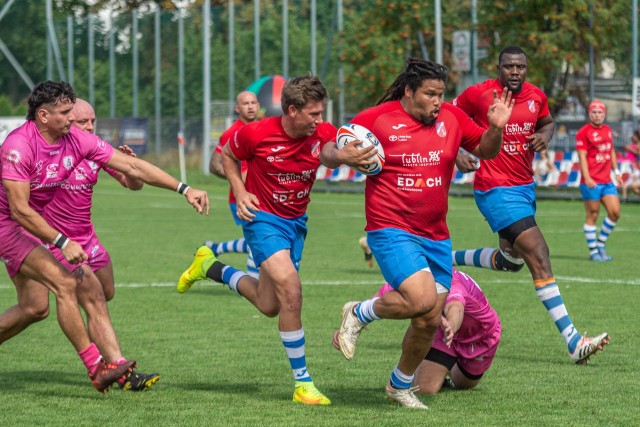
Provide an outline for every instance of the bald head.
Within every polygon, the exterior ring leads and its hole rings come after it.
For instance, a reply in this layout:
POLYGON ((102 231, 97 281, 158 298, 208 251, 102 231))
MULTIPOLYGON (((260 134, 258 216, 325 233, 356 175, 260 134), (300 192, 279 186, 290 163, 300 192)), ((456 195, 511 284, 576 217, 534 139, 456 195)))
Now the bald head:
POLYGON ((247 123, 255 121, 260 107, 257 97, 253 92, 243 91, 237 95, 236 100, 235 111, 239 114, 241 122, 247 123))
POLYGON ((74 105, 72 112, 75 117, 73 125, 81 130, 91 133, 94 133, 95 129, 96 116, 93 107, 86 101, 80 98, 76 98, 76 102, 74 105))

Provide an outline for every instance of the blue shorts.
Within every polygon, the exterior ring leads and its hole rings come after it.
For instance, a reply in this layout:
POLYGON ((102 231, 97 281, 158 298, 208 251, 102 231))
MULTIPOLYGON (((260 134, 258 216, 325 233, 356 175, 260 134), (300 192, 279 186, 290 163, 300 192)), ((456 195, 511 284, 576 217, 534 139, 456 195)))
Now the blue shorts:
POLYGON ((238 225, 242 225, 242 223, 243 221, 238 217, 237 212, 237 204, 235 203, 229 203, 230 210, 233 218, 237 226, 238 225))
POLYGON ((292 219, 282 218, 276 215, 262 211, 258 211, 252 221, 242 221, 242 225, 244 236, 251 250, 257 268, 265 260, 275 253, 286 248, 290 251, 290 258, 296 269, 299 270, 304 244, 308 230, 306 224, 308 218, 306 214, 300 217, 292 219))
POLYGON ((452 247, 450 239, 436 241, 415 235, 403 230, 392 228, 386 228, 367 232, 367 241, 386 281, 396 290, 408 277, 421 270, 429 269, 436 282, 449 289, 451 285, 452 275, 452 260, 451 253, 452 247))
POLYGON ((580 184, 580 189, 583 201, 599 201, 605 196, 618 196, 618 192, 615 183, 611 182, 607 184, 599 184, 594 188, 590 188, 585 184, 580 184))
POLYGON ((535 217, 536 210, 535 183, 526 185, 509 187, 497 187, 485 192, 478 191, 474 191, 474 196, 477 206, 489 224, 493 232, 497 232, 507 227, 524 218, 531 216, 535 217))

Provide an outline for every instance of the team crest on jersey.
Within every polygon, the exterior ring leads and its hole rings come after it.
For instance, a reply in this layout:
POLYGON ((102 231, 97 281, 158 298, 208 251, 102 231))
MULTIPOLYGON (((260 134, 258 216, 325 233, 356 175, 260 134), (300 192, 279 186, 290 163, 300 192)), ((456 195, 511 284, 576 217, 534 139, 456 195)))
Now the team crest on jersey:
POLYGON ((16 149, 10 149, 7 155, 7 160, 11 163, 12 163, 16 164, 20 162, 21 156, 20 152, 16 149))
POLYGON ((320 154, 320 150, 319 145, 320 147, 320 141, 315 141, 317 142, 312 143, 311 150, 311 155, 316 158, 318 158, 320 154))
POLYGON ((531 111, 529 112, 535 113, 536 111, 535 101, 533 100, 527 100, 528 108, 531 111))
POLYGON ((66 168, 64 169, 71 170, 73 167, 73 157, 71 156, 65 156, 63 159, 63 166, 66 168))
POLYGON ((447 136, 447 134, 444 122, 436 122, 435 127, 436 125, 436 132, 439 136, 443 138, 447 136))
POLYGON ((74 171, 75 171, 75 179, 78 181, 82 181, 87 179, 86 172, 85 174, 84 168, 80 167, 76 167, 74 171))
POLYGON ((96 163, 92 161, 89 161, 87 162, 91 169, 93 173, 95 173, 97 172, 99 168, 97 164, 96 163))

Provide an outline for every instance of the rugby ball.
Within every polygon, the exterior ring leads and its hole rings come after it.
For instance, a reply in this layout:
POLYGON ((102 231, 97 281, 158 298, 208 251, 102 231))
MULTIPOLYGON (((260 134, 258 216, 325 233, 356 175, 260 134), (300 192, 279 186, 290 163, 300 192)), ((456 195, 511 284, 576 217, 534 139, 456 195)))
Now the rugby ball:
POLYGON ((342 149, 347 144, 354 140, 363 141, 356 146, 360 149, 368 147, 372 145, 376 147, 377 153, 370 158, 376 162, 367 166, 363 166, 351 167, 355 170, 366 175, 377 175, 382 169, 385 162, 385 157, 383 148, 376 136, 366 128, 357 124, 347 123, 339 128, 336 137, 336 142, 338 149, 342 149))

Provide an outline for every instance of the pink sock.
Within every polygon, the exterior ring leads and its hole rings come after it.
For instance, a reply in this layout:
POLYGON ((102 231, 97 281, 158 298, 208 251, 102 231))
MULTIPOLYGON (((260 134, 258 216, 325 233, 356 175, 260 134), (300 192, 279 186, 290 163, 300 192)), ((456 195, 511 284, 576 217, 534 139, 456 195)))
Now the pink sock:
POLYGON ((97 367, 102 358, 102 357, 97 347, 94 343, 91 343, 89 347, 79 352, 78 353, 83 363, 87 368, 90 375, 94 374, 97 367))

